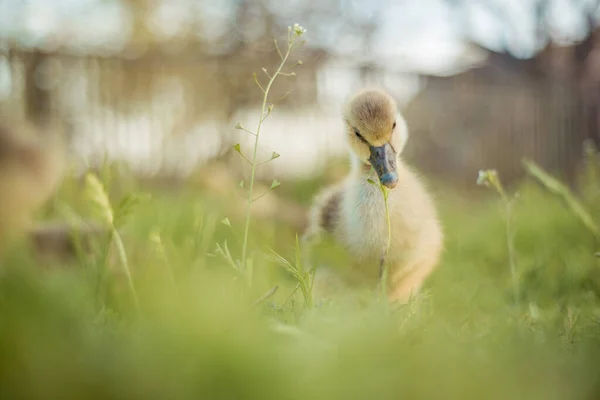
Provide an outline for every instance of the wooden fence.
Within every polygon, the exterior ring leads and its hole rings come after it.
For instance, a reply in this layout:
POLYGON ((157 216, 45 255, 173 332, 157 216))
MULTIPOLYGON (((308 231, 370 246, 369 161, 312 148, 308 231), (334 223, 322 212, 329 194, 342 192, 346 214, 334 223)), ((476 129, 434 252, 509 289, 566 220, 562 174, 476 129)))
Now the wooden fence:
MULTIPOLYGON (((160 61, 156 62, 81 56, 47 55, 37 62, 35 71, 30 70, 31 55, 21 52, 12 52, 0 57, 10 72, 11 87, 8 96, 0 101, 1 108, 18 112, 37 106, 37 111, 67 121, 74 147, 79 154, 100 157, 105 150, 115 157, 127 159, 146 172, 168 171, 185 173, 198 163, 220 154, 238 139, 238 133, 232 127, 242 112, 255 105, 260 93, 239 83, 251 79, 230 69, 213 59, 188 59, 178 62, 160 61)), ((423 172, 460 185, 472 186, 480 168, 496 168, 508 182, 522 176, 521 158, 532 158, 547 168, 571 176, 580 160, 582 144, 586 138, 597 138, 586 123, 590 116, 576 89, 565 85, 530 84, 506 86, 479 84, 442 83, 439 79, 424 89, 404 111, 412 136, 405 155, 423 172)), ((295 97, 279 111, 283 117, 272 123, 274 142, 283 147, 287 143, 295 143, 291 148, 277 149, 279 153, 289 152, 285 166, 311 171, 319 170, 328 155, 335 156, 344 153, 338 110, 319 109, 316 100, 320 88, 316 85, 318 69, 310 70, 292 83, 285 84, 294 91, 295 97), (304 152, 318 152, 319 156, 300 156, 304 152)), ((243 70, 246 65, 235 65, 243 70)))

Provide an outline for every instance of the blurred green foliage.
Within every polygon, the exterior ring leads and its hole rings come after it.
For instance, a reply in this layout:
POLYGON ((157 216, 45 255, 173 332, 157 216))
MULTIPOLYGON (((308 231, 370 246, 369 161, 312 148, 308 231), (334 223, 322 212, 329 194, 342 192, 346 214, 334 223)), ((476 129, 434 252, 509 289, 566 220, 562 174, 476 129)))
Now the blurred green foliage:
MULTIPOLYGON (((249 248, 256 253, 251 290, 240 290, 244 283, 223 258, 214 254, 215 245, 227 239, 232 252, 239 253, 237 233, 244 222, 230 217, 231 228, 221 222, 236 205, 193 186, 167 192, 136 185, 125 170, 115 168, 100 175, 114 205, 132 190, 137 195, 148 191, 153 196, 130 210, 121 232, 140 305, 137 311, 118 260, 107 256, 108 244, 99 242, 96 253, 69 264, 41 267, 25 244, 4 257, 0 282, 0 398, 121 399, 181 399, 186 398, 235 399, 398 399, 591 399, 600 394, 600 373, 597 368, 600 351, 600 259, 594 255, 600 248, 596 238, 565 204, 532 178, 521 183, 513 209, 517 273, 520 281, 520 303, 514 305, 501 201, 482 188, 468 196, 455 193, 442 183, 432 183, 446 235, 446 247, 442 264, 428 282, 426 290, 407 306, 389 309, 377 302, 375 294, 363 296, 348 293, 307 310, 291 276, 269 257, 269 248, 294 261, 295 231, 280 223, 253 221, 249 248), (278 284, 275 294, 257 305, 251 303, 278 284)), ((76 179, 66 180, 43 217, 65 218, 61 210, 69 209, 83 217, 93 217, 93 207, 76 179)), ((305 204, 325 179, 317 176, 313 182, 283 182, 281 192, 305 204)), ((599 182, 587 180, 580 200, 596 221, 600 221, 596 200, 599 182)), ((322 255, 328 263, 336 263, 338 254, 322 255)))

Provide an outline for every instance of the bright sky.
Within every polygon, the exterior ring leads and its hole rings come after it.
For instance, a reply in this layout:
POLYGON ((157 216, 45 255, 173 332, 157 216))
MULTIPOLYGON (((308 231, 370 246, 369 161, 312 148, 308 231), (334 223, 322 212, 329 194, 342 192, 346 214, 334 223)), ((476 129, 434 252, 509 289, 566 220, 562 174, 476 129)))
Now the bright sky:
MULTIPOLYGON (((501 4, 500 9, 506 12, 511 21, 510 28, 504 31, 493 14, 476 2, 468 3, 471 17, 467 26, 453 12, 443 0, 339 0, 344 2, 347 14, 358 20, 379 13, 382 19, 379 34, 372 49, 376 61, 386 65, 402 65, 404 69, 415 69, 433 72, 444 69, 464 51, 459 35, 462 28, 480 43, 492 49, 501 49, 505 41, 511 52, 520 57, 531 57, 539 45, 533 41, 534 28, 532 16, 534 0, 481 0, 501 4)), ((46 34, 57 33, 69 39, 75 49, 100 48, 104 51, 119 51, 128 37, 130 16, 127 9, 118 0, 32 0, 26 1, 0 0, 0 36, 16 37, 25 44, 36 45, 46 34)), ((225 1, 199 0, 195 1, 179 0, 157 1, 158 5, 148 23, 167 37, 177 35, 184 26, 194 18, 201 18, 204 23, 203 36, 219 36, 225 34, 236 0, 225 1)), ((339 19, 334 16, 327 21, 302 24, 308 29, 307 39, 314 43, 331 46, 341 53, 354 54, 360 50, 356 38, 346 34, 334 35, 328 32, 344 32, 339 19), (336 37, 334 44, 328 42, 336 37)), ((580 39, 584 34, 582 16, 570 6, 571 0, 553 0, 550 15, 551 25, 556 32, 556 38, 565 41, 580 39)), ((298 15, 306 3, 300 0, 267 0, 266 4, 271 10, 290 22, 297 22, 289 16, 298 15)), ((250 37, 261 32, 245 32, 250 37)), ((590 3, 595 0, 582 0, 590 3)))
MULTIPOLYGON (((369 57, 392 74, 385 75, 386 83, 401 100, 418 91, 418 81, 402 72, 444 73, 466 51, 459 34, 465 33, 492 50, 501 50, 506 46, 515 56, 526 57, 533 55, 539 44, 534 42, 532 11, 533 0, 479 0, 502 2, 500 9, 506 11, 510 29, 504 29, 488 8, 470 5, 470 19, 459 19, 443 0, 344 0, 346 16, 333 15, 321 21, 297 21, 295 16, 302 14, 306 0, 264 0, 268 7, 287 24, 298 22, 308 29, 306 38, 311 44, 328 47, 343 56, 319 74, 320 92, 331 93, 338 97, 325 99, 337 105, 347 93, 356 77, 352 77, 351 61, 369 57), (353 25, 341 25, 351 17, 357 21, 378 14, 382 17, 378 33, 370 47, 370 54, 364 54, 364 49, 353 25)), ((109 53, 120 51, 130 36, 130 14, 119 0, 0 0, 0 47, 2 36, 17 39, 26 46, 38 46, 48 34, 69 40, 72 50, 84 52, 91 50, 109 53)), ((278 173, 287 168, 287 173, 308 174, 312 168, 319 168, 326 155, 342 151, 335 142, 341 131, 337 113, 306 115, 280 115, 282 111, 266 126, 262 139, 267 157, 273 148, 282 154, 285 164, 278 167, 278 173), (305 138, 302 142, 289 147, 289 138, 305 138), (301 118, 302 123, 289 123, 290 118, 301 118), (288 135, 281 135, 281 131, 290 131, 288 135)), ((148 21, 148 27, 166 38, 176 36, 196 18, 201 18, 203 30, 197 34, 206 38, 233 37, 236 33, 229 32, 235 0, 155 0, 158 4, 148 21)), ((554 38, 564 42, 580 39, 584 34, 581 17, 568 4, 573 0, 555 0, 550 15, 550 24, 554 31, 554 38)), ((89 138, 96 138, 104 143, 120 143, 121 133, 112 131, 89 132, 87 147, 80 149, 82 154, 92 156, 98 147, 89 138)), ((143 163, 153 153, 141 145, 133 148, 113 149, 112 153, 119 155, 121 150, 130 152, 121 155, 150 167, 156 163, 143 163)), ((151 122, 146 115, 131 121, 141 142, 151 146, 151 122)), ((199 159, 198 146, 180 142, 181 147, 171 149, 179 161, 184 149, 193 153, 186 158, 190 168, 199 159)), ((0 96, 9 89, 10 73, 0 54, 0 96)), ((250 25, 243 33, 248 41, 262 34, 259 24, 250 25)), ((202 135, 203 145, 199 147, 207 152, 206 135, 202 135)), ((89 122, 78 129, 103 125, 89 122)), ((217 128, 202 126, 199 130, 212 132, 217 128)), ((312 4, 317 7, 324 2, 312 4)))

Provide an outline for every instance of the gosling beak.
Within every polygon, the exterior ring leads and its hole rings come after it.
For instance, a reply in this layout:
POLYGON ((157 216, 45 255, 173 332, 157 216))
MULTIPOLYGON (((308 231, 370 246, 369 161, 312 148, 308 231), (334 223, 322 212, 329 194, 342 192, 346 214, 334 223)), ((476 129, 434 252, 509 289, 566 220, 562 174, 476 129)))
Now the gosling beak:
POLYGON ((381 183, 388 188, 391 189, 395 188, 398 182, 397 165, 396 154, 390 144, 384 144, 383 146, 375 147, 370 145, 370 150, 371 152, 369 160, 372 166, 375 170, 381 183))

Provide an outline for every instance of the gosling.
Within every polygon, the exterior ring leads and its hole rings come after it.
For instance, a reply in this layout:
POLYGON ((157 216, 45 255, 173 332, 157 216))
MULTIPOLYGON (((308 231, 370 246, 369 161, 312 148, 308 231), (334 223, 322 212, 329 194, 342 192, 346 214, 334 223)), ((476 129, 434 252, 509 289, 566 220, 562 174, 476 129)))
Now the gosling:
MULTIPOLYGON (((426 280, 438 265, 443 247, 443 234, 432 199, 419 178, 399 157, 405 146, 409 136, 407 124, 397 108, 396 102, 387 92, 377 89, 366 89, 355 94, 347 103, 344 109, 345 140, 349 148, 351 171, 345 179, 321 191, 315 198, 309 214, 308 226, 303 237, 304 241, 314 243, 324 232, 351 255, 351 264, 346 276, 332 275, 337 282, 346 284, 357 277, 362 282, 381 280, 381 262, 385 261, 388 269, 387 289, 388 301, 406 303, 419 292, 426 280), (384 199, 379 186, 379 182, 388 189, 388 203, 391 228, 391 242, 384 260, 382 258, 388 242, 388 226, 384 199)), ((325 281, 332 276, 331 271, 323 270, 321 274, 318 268, 314 288, 326 287, 325 281)))

